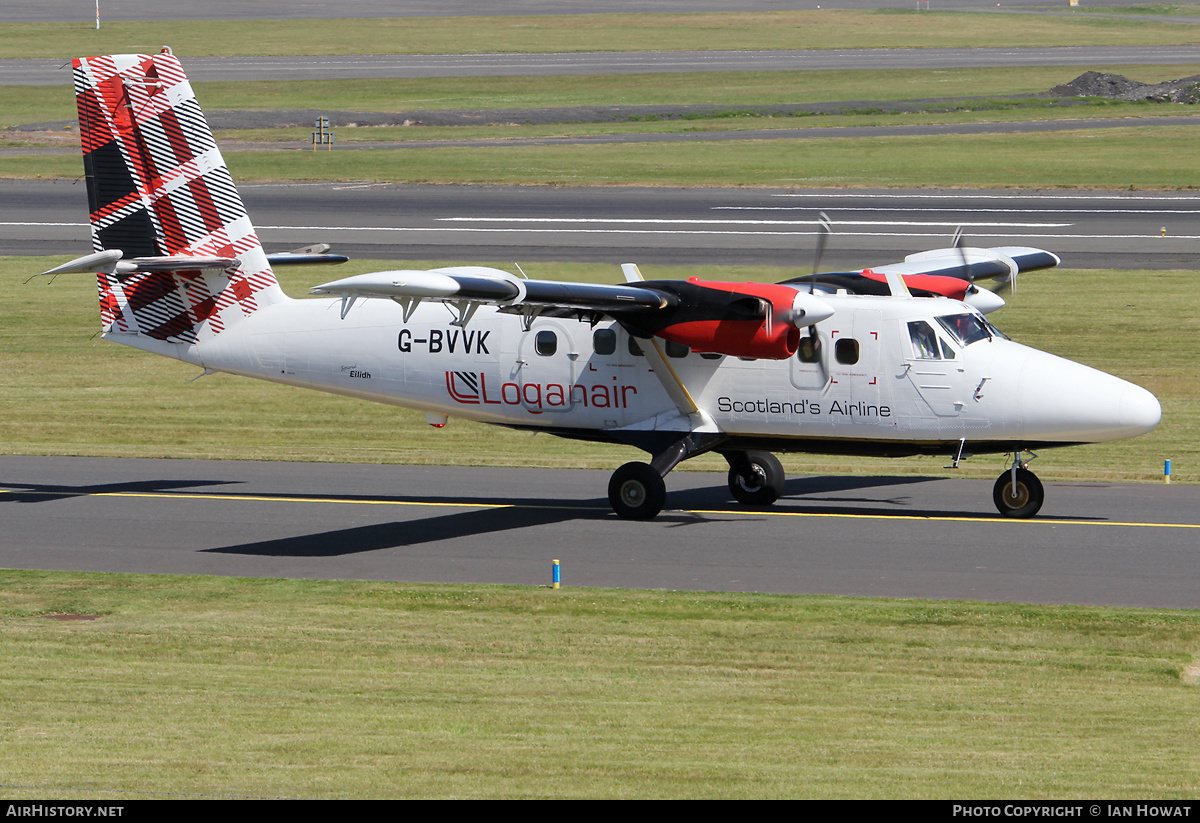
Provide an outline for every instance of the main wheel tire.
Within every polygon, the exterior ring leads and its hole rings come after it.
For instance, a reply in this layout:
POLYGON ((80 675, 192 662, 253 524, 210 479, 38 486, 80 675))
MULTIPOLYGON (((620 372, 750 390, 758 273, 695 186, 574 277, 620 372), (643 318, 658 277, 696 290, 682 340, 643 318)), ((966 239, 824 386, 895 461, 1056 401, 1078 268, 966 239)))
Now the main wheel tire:
POLYGON ((612 474, 608 489, 610 504, 616 514, 625 519, 638 520, 651 520, 662 510, 665 503, 666 492, 665 483, 660 474, 647 464, 639 462, 631 462, 622 466, 612 474))
POLYGON ((786 477, 780 461, 771 453, 759 451, 746 451, 745 462, 733 460, 728 476, 728 483, 731 494, 741 504, 751 506, 767 506, 773 504, 783 493, 786 477))
POLYGON ((1044 489, 1039 479, 1029 470, 1019 467, 1016 472, 1015 496, 1011 469, 1007 470, 998 477, 994 487, 993 496, 994 503, 999 513, 1006 517, 1021 519, 1031 518, 1039 511, 1044 501, 1044 489))

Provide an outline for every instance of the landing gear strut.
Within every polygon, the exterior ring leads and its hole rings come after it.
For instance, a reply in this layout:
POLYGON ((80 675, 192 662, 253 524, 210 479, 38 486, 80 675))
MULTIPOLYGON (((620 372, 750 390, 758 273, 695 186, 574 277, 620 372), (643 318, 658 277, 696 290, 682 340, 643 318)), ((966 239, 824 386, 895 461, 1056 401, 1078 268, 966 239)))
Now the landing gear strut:
POLYGON ((669 444, 666 448, 653 452, 655 456, 650 463, 630 462, 617 469, 610 478, 608 489, 609 502, 615 513, 623 519, 640 520, 650 520, 657 516, 665 505, 666 491, 664 478, 674 467, 684 460, 710 450, 728 438, 726 434, 706 432, 692 432, 669 444))
POLYGON ((1027 469, 1027 464, 1020 462, 1019 453, 1014 456, 1013 466, 998 477, 993 489, 993 500, 1000 514, 1006 517, 1021 519, 1031 518, 1041 509, 1045 496, 1042 484, 1035 474, 1027 469))
POLYGON ((747 451, 745 452, 725 452, 724 456, 730 465, 728 484, 731 494, 739 503, 749 506, 770 506, 782 495, 786 477, 780 461, 771 453, 762 451, 747 451))

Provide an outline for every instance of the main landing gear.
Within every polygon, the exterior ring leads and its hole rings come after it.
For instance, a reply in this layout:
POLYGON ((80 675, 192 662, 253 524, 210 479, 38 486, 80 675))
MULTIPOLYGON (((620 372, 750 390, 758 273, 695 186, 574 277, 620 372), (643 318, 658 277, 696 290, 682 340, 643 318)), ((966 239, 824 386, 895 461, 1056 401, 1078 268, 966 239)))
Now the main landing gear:
POLYGON ((773 454, 763 451, 746 451, 744 452, 726 452, 724 455, 730 466, 728 477, 728 486, 732 495, 739 503, 749 506, 770 506, 782 495, 786 477, 781 463, 773 454))
POLYGON ((997 478, 993 491, 993 500, 1000 514, 1008 518, 1026 519, 1031 518, 1041 509, 1045 496, 1042 484, 1035 474, 1027 469, 1028 462, 1021 462, 1019 452, 1014 454, 1013 465, 997 478))
POLYGON ((665 503, 666 491, 664 478, 651 465, 639 462, 631 462, 623 465, 612 474, 608 488, 609 501, 615 513, 624 519, 639 520, 650 520, 657 516, 665 503))
MULTIPOLYGON (((609 501, 615 513, 624 519, 649 520, 657 516, 665 505, 666 491, 664 477, 682 460, 717 447, 725 438, 719 435, 693 434, 682 439, 654 457, 651 463, 629 462, 612 473, 608 488, 609 501)), ((730 492, 737 501, 747 506, 769 506, 783 494, 785 475, 779 460, 772 453, 761 451, 720 451, 730 465, 728 480, 730 492)))
POLYGON ((664 478, 673 468, 686 459, 711 450, 727 439, 727 435, 713 432, 692 432, 671 443, 668 447, 657 452, 649 464, 638 462, 631 462, 622 466, 611 476, 608 488, 609 501, 615 513, 624 519, 649 520, 657 516, 665 503, 666 492, 664 478))

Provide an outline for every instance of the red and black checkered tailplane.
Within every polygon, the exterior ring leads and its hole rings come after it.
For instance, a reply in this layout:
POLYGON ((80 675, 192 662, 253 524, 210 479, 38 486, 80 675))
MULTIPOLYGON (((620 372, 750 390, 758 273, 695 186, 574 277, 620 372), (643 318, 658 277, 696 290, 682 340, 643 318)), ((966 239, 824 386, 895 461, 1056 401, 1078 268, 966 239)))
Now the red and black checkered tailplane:
POLYGON ((106 332, 141 334, 170 342, 191 343, 224 330, 265 305, 284 298, 178 59, 166 52, 155 55, 116 55, 75 59, 74 73, 94 251, 121 249, 125 258, 210 256, 236 259, 238 264, 221 271, 178 270, 98 275, 102 320, 106 332))

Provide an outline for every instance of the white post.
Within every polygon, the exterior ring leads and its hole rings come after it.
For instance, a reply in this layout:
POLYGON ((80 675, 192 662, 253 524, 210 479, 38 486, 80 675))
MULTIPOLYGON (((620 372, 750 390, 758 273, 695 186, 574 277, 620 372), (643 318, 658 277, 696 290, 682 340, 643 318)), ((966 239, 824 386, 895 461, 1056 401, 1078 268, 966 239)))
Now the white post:
POLYGON ((95 10, 96 30, 100 30, 100 11, 99 0, 96 0, 95 5, 95 10))

